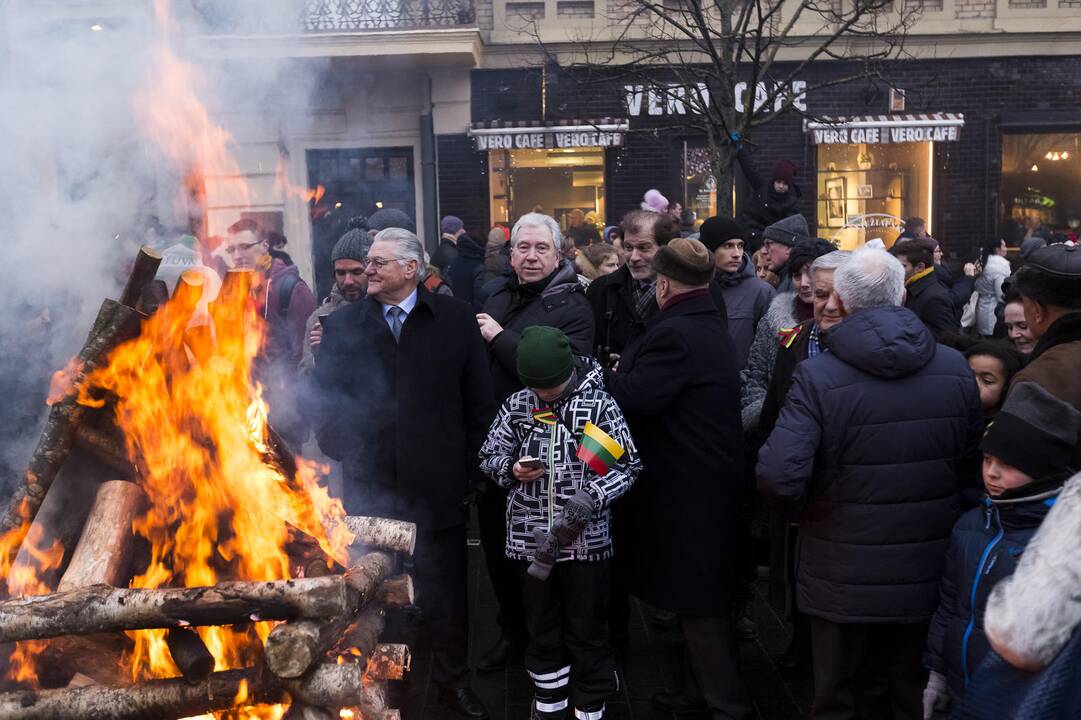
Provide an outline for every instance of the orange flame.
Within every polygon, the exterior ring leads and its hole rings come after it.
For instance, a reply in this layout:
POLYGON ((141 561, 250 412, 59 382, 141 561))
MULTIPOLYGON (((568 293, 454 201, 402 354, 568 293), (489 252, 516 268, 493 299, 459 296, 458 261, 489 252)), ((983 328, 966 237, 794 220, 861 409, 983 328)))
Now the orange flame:
MULTIPOLYGON (((45 548, 42 525, 32 524, 22 544, 20 553, 6 575, 7 579, 6 586, 8 594, 13 597, 48 594, 52 590, 40 579, 43 574, 60 566, 64 554, 62 545, 57 538, 45 548)), ((10 657, 6 679, 20 683, 36 686, 42 654, 46 646, 44 641, 29 640, 16 643, 10 657)), ((15 537, 14 530, 4 537, 15 537)))
POLYGON ((46 400, 47 405, 52 406, 75 394, 77 390, 78 379, 83 370, 83 364, 78 357, 72 357, 62 369, 54 372, 51 379, 49 391, 46 400))
POLYGON ((295 197, 318 206, 325 194, 325 188, 321 183, 313 189, 295 185, 289 182, 283 155, 279 155, 276 169, 274 189, 289 197, 295 197))

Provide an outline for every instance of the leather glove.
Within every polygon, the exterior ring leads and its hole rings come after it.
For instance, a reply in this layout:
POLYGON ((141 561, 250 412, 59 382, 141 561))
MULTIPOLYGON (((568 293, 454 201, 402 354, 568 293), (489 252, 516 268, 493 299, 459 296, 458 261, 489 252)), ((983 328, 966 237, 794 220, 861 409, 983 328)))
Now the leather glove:
POLYGON ((932 720, 936 713, 944 713, 948 712, 951 704, 946 685, 946 678, 940 673, 931 670, 927 685, 923 692, 922 699, 924 720, 932 720))

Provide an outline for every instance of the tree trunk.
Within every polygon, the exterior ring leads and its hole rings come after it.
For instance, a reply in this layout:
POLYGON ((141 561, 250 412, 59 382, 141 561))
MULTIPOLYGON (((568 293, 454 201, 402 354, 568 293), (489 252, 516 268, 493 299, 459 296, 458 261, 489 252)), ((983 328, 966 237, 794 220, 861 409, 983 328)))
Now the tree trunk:
POLYGON ((385 607, 392 608, 408 607, 414 604, 415 598, 413 579, 411 575, 398 575, 384 581, 380 589, 380 594, 377 602, 385 607))
POLYGON ((404 644, 379 644, 369 655, 366 662, 365 675, 376 680, 401 680, 410 668, 411 658, 408 646, 404 644))
MULTIPOLYGON (((84 408, 76 402, 76 397, 70 395, 53 405, 22 481, 17 488, 0 523, 0 536, 5 536, 0 564, 4 572, 10 567, 42 502, 73 446, 73 428, 79 424, 84 408)), ((141 314, 126 306, 108 299, 103 303, 85 344, 76 359, 81 365, 76 382, 76 388, 86 373, 104 363, 107 354, 122 342, 137 335, 139 328, 141 314)))
POLYGON ((386 712, 384 690, 380 684, 365 682, 357 665, 322 665, 301 680, 284 683, 255 669, 235 670, 214 673, 198 685, 191 685, 182 678, 153 680, 121 688, 91 686, 56 690, 18 692, 0 695, 0 718, 11 720, 160 720, 193 716, 234 707, 243 683, 247 704, 282 702, 286 693, 296 702, 317 707, 332 709, 357 706, 379 707, 382 713, 386 712))
MULTIPOLYGON (((325 622, 303 620, 280 624, 272 630, 265 644, 264 651, 266 666, 277 676, 283 678, 299 678, 332 649, 343 642, 343 637, 351 627, 350 639, 358 638, 365 646, 358 649, 365 656, 375 648, 384 627, 385 617, 381 608, 372 606, 361 613, 358 618, 342 617, 325 622)), ((357 643, 351 642, 343 647, 355 647, 357 643)))
POLYGON ((355 536, 354 545, 359 545, 375 549, 382 549, 412 557, 415 549, 417 529, 415 523, 376 517, 348 516, 344 519, 348 528, 355 536))
POLYGON ((134 538, 131 523, 143 512, 147 500, 145 492, 137 485, 131 482, 115 480, 100 485, 80 538, 66 570, 56 589, 60 592, 102 583, 114 587, 127 587, 129 579, 130 559, 134 538))
POLYGON ((135 309, 140 299, 143 290, 154 278, 162 261, 162 255, 157 251, 146 245, 142 245, 139 250, 132 269, 120 298, 119 302, 128 307, 135 309))
POLYGON ((8 600, 0 603, 0 642, 127 630, 185 626, 222 625, 268 620, 289 620, 299 618, 332 618, 346 615, 349 609, 345 581, 340 575, 327 577, 266 582, 229 582, 210 587, 153 589, 110 588, 104 585, 76 589, 61 593, 8 600))

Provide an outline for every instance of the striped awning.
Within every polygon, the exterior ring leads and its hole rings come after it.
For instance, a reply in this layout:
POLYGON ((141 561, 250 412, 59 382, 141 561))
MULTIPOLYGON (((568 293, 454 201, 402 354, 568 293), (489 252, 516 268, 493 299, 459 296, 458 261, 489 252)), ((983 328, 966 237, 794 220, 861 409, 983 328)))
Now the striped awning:
POLYGON ((959 140, 960 130, 964 125, 964 115, 959 113, 935 113, 931 114, 907 114, 828 117, 804 121, 804 128, 814 144, 878 144, 912 142, 953 142, 959 140))
POLYGON ((521 121, 504 121, 500 120, 473 122, 469 131, 470 135, 506 133, 506 134, 544 132, 582 132, 591 131, 614 132, 625 132, 629 130, 629 121, 624 118, 605 117, 594 119, 565 119, 554 121, 531 120, 521 121))

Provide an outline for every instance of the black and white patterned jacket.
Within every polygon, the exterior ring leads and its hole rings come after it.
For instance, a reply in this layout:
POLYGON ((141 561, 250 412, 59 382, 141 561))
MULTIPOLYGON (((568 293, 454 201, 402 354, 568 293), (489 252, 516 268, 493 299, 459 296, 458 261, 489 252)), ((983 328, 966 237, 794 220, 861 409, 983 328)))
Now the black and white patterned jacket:
POLYGON ((547 532, 565 501, 579 489, 585 489, 594 500, 596 509, 592 520, 573 545, 560 549, 559 561, 577 560, 596 561, 612 557, 609 504, 628 489, 641 469, 641 462, 621 410, 603 387, 603 375, 599 365, 587 358, 579 358, 578 387, 550 408, 559 418, 555 424, 546 424, 534 419, 534 411, 544 405, 528 387, 513 394, 503 404, 480 451, 481 469, 499 485, 508 489, 506 555, 512 559, 531 560, 536 550, 535 528, 547 532), (615 440, 626 451, 606 475, 600 477, 576 456, 586 422, 592 422, 615 440), (516 481, 511 472, 514 463, 526 455, 544 460, 547 471, 539 480, 524 485, 516 481))

